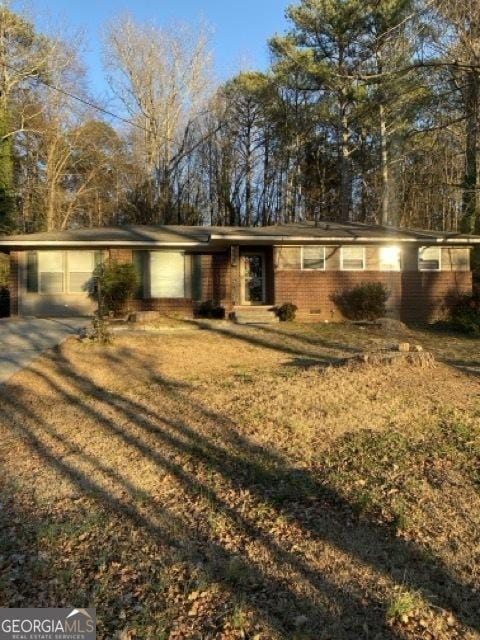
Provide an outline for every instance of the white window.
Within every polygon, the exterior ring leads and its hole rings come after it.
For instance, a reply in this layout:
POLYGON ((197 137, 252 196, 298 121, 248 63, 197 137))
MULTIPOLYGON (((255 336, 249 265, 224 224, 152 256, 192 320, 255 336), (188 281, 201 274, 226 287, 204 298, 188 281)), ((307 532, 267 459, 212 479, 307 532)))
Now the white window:
POLYGON ((418 260, 418 267, 419 271, 439 271, 441 268, 441 251, 440 247, 435 246, 431 247, 423 247, 419 249, 418 260))
POLYGON ((325 270, 325 246, 306 246, 302 248, 302 270, 325 270))
POLYGON ((185 263, 184 254, 179 252, 171 252, 158 251, 154 252, 150 252, 150 294, 152 298, 185 298, 185 263))
POLYGON ((60 251, 38 251, 38 288, 40 293, 47 294, 55 294, 64 292, 64 253, 60 251))
POLYGON ((345 271, 361 271, 365 269, 365 248, 361 246, 346 246, 341 248, 341 269, 345 271))
POLYGON ((384 246, 380 247, 379 254, 379 267, 381 271, 401 271, 401 251, 400 247, 396 246, 384 246))
POLYGON ((95 265, 95 253, 92 251, 67 251, 68 275, 68 289, 70 293, 83 293, 88 291, 95 265))

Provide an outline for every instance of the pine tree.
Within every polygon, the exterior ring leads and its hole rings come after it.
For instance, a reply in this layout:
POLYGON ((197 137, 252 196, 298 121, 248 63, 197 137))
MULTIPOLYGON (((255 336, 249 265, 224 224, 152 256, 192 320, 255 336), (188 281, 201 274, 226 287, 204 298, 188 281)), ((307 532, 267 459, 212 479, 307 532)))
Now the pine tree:
POLYGON ((341 220, 349 221, 352 208, 353 182, 352 156, 355 150, 355 124, 359 86, 353 77, 361 70, 362 56, 362 36, 365 32, 367 16, 363 0, 302 0, 298 6, 291 6, 286 10, 294 28, 285 36, 276 36, 269 42, 277 61, 277 67, 295 68, 300 72, 302 87, 316 95, 317 100, 329 105, 337 142, 339 183, 339 207, 341 220))

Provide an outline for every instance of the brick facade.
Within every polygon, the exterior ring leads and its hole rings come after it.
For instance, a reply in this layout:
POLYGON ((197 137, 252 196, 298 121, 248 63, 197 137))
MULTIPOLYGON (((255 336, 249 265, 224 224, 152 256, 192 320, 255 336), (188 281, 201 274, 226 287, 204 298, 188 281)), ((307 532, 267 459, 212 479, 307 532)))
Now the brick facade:
POLYGON ((126 248, 110 248, 109 253, 110 259, 120 263, 131 263, 133 260, 133 250, 126 248))
POLYGON ((299 317, 333 321, 341 319, 341 315, 332 298, 336 294, 350 289, 359 284, 367 282, 382 282, 389 290, 391 294, 387 304, 388 314, 408 322, 431 322, 445 317, 448 310, 448 302, 456 295, 472 292, 472 272, 391 272, 369 271, 356 272, 326 271, 276 270, 275 275, 275 304, 279 305, 285 302, 293 302, 299 308, 299 317))
POLYGON ((195 304, 192 300, 186 299, 139 299, 137 300, 131 300, 128 304, 128 311, 157 311, 166 314, 174 314, 193 315, 195 304))
MULTIPOLYGON (((185 254, 187 278, 193 281, 188 283, 188 298, 154 299, 138 299, 130 301, 128 307, 128 311, 158 311, 165 314, 178 313, 189 315, 194 315, 198 303, 203 301, 212 300, 224 306, 229 310, 231 306, 232 294, 231 268, 230 253, 222 252, 223 253, 185 254), (195 288, 194 279, 198 278, 198 286, 195 288)), ((108 253, 111 259, 124 263, 131 263, 133 259, 133 251, 129 249, 117 248, 111 248, 108 253)))
POLYGON ((364 249, 365 271, 343 271, 341 264, 341 246, 329 246, 325 248, 325 270, 302 270, 302 249, 298 246, 276 246, 274 254, 275 271, 274 286, 274 305, 291 302, 297 305, 299 318, 335 321, 343 318, 333 299, 336 295, 363 283, 382 282, 391 293, 386 307, 388 315, 409 322, 432 322, 446 317, 449 304, 456 296, 472 292, 472 275, 469 262, 469 248, 441 248, 441 271, 418 271, 418 246, 406 246, 402 248, 402 271, 381 271, 379 245, 370 245, 364 249))
POLYGON ((285 302, 292 302, 299 308, 299 317, 307 317, 311 314, 316 319, 333 321, 342 319, 341 314, 333 299, 335 295, 366 282, 382 282, 391 293, 387 305, 390 315, 398 317, 401 304, 402 289, 401 282, 401 273, 397 272, 364 271, 360 272, 287 270, 288 271, 275 271, 275 304, 279 305, 285 302))
MULTIPOLYGON (((301 270, 301 247, 241 247, 235 246, 216 251, 185 254, 185 299, 150 299, 134 300, 129 303, 129 311, 141 310, 192 316, 201 301, 212 300, 224 306, 229 313, 235 305, 241 304, 241 253, 250 250, 264 252, 266 259, 267 304, 278 305, 289 301, 297 305, 300 319, 336 321, 341 319, 341 315, 333 299, 334 295, 364 282, 383 282, 391 293, 387 306, 389 315, 410 322, 431 322, 446 316, 449 301, 457 295, 472 292, 472 274, 469 268, 468 250, 442 249, 442 271, 419 272, 417 268, 417 247, 405 247, 403 259, 403 271, 380 271, 378 260, 378 247, 369 246, 366 251, 366 271, 342 271, 339 247, 326 247, 326 270, 301 270)), ((10 313, 14 316, 20 312, 35 315, 40 307, 25 307, 25 300, 33 297, 21 288, 19 302, 19 272, 23 252, 13 250, 10 254, 10 313)), ((110 248, 109 257, 121 262, 133 262, 133 251, 126 248, 110 248)), ((56 315, 62 298, 54 308, 51 315, 56 315)), ((71 305, 65 313, 75 314, 71 305)), ((46 296, 36 296, 43 301, 46 296)))
POLYGON ((408 322, 432 322, 447 317, 449 303, 459 295, 472 293, 472 272, 466 271, 416 272, 402 272, 402 298, 401 313, 402 319, 408 322))
POLYGON ((232 298, 232 279, 230 254, 224 253, 217 253, 213 254, 204 254, 192 256, 192 260, 197 260, 199 263, 199 271, 198 275, 200 280, 199 290, 196 296, 198 302, 203 301, 212 300, 227 307, 231 306, 232 298))

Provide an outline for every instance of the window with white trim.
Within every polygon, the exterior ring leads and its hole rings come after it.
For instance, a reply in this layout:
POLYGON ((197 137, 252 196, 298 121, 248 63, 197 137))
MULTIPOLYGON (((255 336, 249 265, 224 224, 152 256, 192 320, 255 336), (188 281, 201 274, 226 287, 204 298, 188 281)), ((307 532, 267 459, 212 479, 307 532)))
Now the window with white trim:
POLYGON ((418 267, 419 271, 439 271, 441 268, 441 248, 437 246, 431 246, 429 247, 420 247, 418 255, 418 267))
POLYGON ((68 291, 71 293, 82 293, 88 291, 91 282, 92 276, 95 266, 95 252, 91 251, 67 251, 68 275, 68 291))
POLYGON ((64 252, 60 251, 38 251, 38 289, 40 293, 47 294, 53 294, 64 293, 64 252))
POLYGON ((31 251, 27 252, 26 271, 26 289, 28 293, 37 293, 50 295, 59 294, 83 294, 88 295, 95 267, 103 261, 104 257, 103 251, 74 250, 70 251, 31 251))
POLYGON ((400 247, 396 246, 382 246, 379 250, 379 267, 381 271, 401 271, 401 251, 400 247))
POLYGON ((150 252, 150 294, 152 298, 185 298, 185 259, 184 254, 180 252, 158 251, 150 252))
POLYGON ((361 271, 365 269, 365 248, 361 246, 345 246, 341 248, 341 269, 345 271, 361 271))
POLYGON ((325 270, 325 246, 303 246, 302 249, 302 270, 325 270))

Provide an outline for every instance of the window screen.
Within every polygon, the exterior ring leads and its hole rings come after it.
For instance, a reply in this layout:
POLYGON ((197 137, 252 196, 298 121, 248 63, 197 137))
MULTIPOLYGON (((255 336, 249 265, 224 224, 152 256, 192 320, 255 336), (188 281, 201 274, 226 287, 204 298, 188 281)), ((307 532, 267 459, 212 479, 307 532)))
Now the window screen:
POLYGON ((385 246, 379 248, 379 264, 380 270, 385 271, 400 271, 401 267, 401 251, 400 247, 394 246, 385 246))
POLYGON ((440 247, 423 247, 419 249, 419 256, 418 265, 420 271, 436 271, 440 270, 440 247))
POLYGON ((49 294, 64 293, 64 254, 60 251, 38 251, 38 268, 39 292, 49 294))
POLYGON ((311 246, 309 247, 302 247, 302 268, 305 270, 325 270, 325 246, 311 246))
POLYGON ((151 298, 185 298, 185 273, 184 254, 179 252, 150 252, 150 266, 151 298))
POLYGON ((67 251, 68 271, 68 288, 70 293, 83 293, 87 291, 91 285, 92 276, 95 265, 95 254, 91 251, 67 251))
POLYGON ((364 247, 358 246, 351 246, 347 247, 342 247, 342 270, 364 270, 365 266, 365 262, 364 247))

